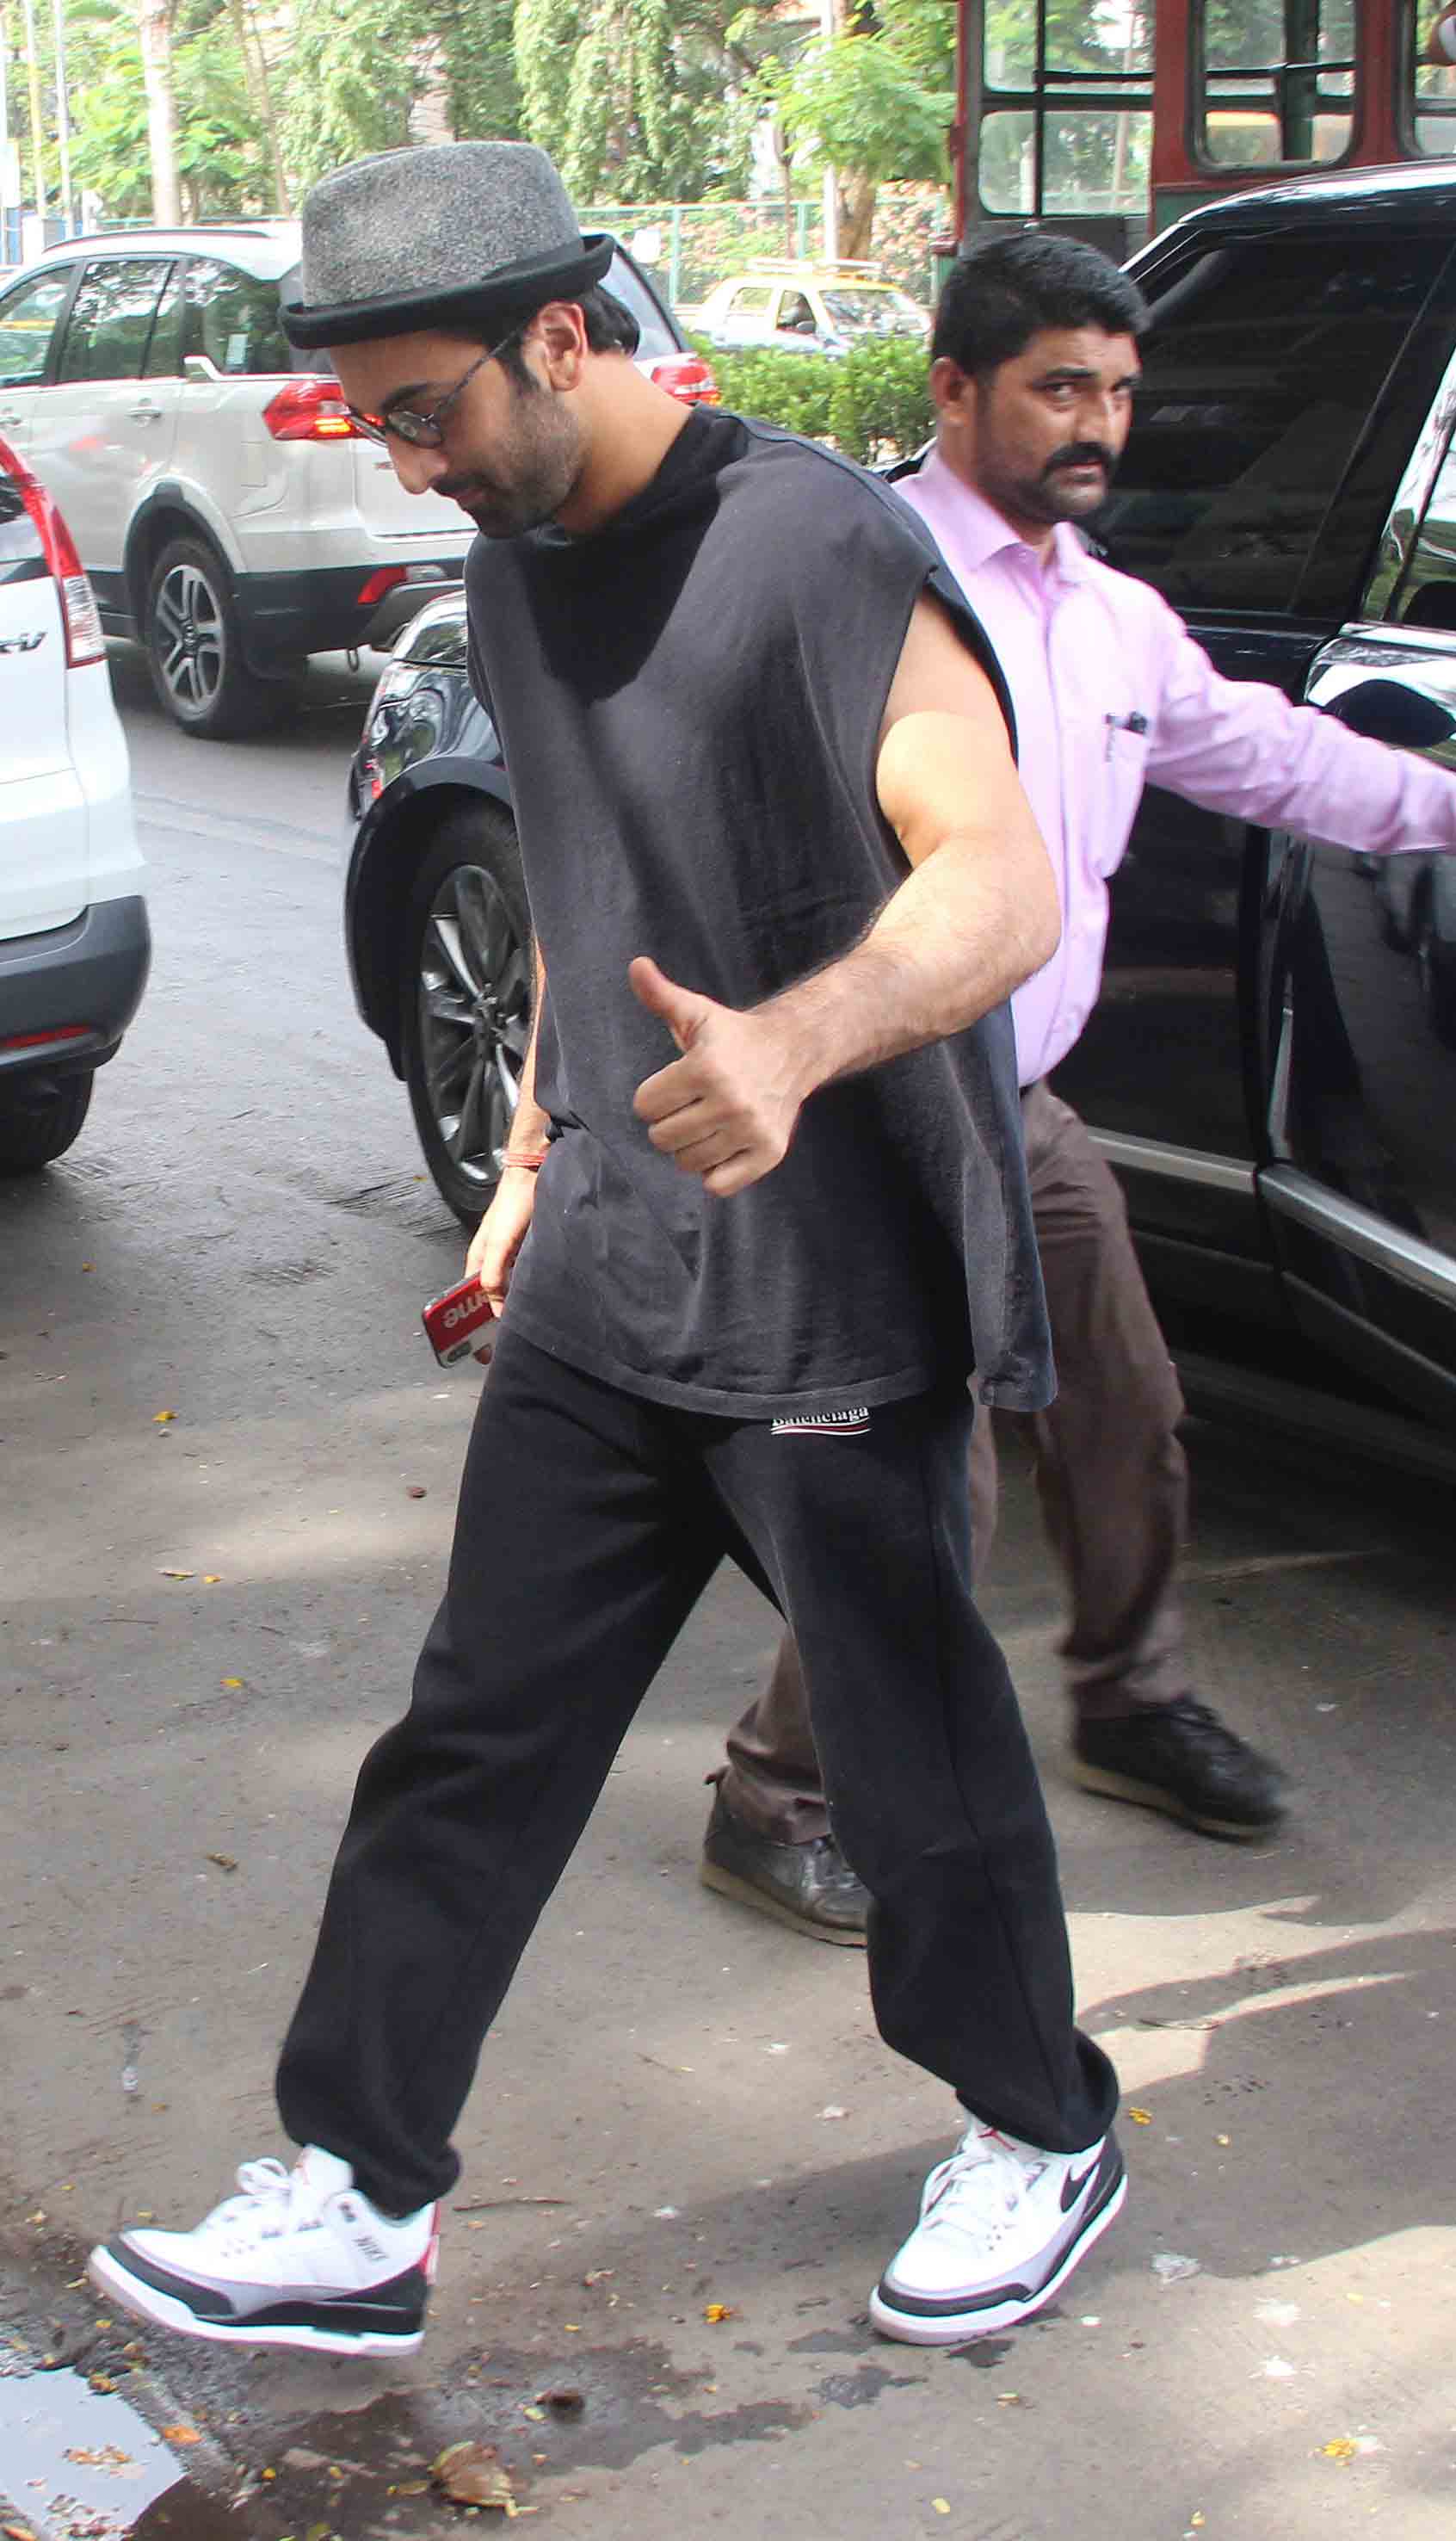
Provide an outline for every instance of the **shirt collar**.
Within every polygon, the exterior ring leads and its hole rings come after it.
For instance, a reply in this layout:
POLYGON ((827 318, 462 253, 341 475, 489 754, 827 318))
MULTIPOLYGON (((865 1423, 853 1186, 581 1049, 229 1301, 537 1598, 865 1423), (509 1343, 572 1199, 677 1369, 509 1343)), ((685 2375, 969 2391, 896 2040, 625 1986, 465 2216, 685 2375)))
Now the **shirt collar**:
POLYGON ((936 448, 930 449, 917 472, 917 480, 927 491, 935 508, 943 508, 954 519, 958 552, 968 570, 977 570, 996 554, 1027 554, 1046 578, 1073 585, 1086 578, 1088 555, 1080 538, 1070 523, 1058 522, 1054 529, 1050 568, 1043 568, 1040 559, 995 507, 947 465, 936 448))

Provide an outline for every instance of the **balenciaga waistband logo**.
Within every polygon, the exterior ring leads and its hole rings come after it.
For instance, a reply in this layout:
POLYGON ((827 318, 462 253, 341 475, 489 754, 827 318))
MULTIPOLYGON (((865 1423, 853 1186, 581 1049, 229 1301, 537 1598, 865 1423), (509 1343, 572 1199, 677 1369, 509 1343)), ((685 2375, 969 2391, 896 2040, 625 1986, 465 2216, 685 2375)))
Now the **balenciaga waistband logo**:
POLYGON ((865 1433, 870 1425, 869 1407, 860 1406, 817 1415, 777 1417, 771 1423, 772 1436, 807 1435, 827 1435, 839 1436, 865 1433))

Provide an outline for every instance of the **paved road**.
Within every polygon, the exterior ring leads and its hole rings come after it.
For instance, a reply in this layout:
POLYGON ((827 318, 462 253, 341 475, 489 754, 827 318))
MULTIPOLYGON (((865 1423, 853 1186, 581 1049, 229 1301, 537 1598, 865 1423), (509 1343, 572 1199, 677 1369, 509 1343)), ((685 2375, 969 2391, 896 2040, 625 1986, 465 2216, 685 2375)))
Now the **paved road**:
MULTIPOLYGON (((987 1605, 1013 1658, 1058 1826, 1085 2018, 1123 2066, 1132 2193, 1125 2217, 1044 2322, 961 2357, 928 2357, 873 2340, 863 2301, 954 2122, 944 2094, 879 2049, 857 1956, 814 1946, 700 1890, 693 1867, 719 1731, 766 1661, 772 1623, 741 1581, 717 1582, 631 1736, 481 2064, 426 2354, 399 2374, 276 2358, 245 2360, 106 2325, 77 2282, 83 2243, 138 2210, 190 2221, 248 2154, 278 2148, 268 2079, 360 1753, 398 1706, 440 1575, 473 1382, 428 1361, 416 1310, 454 1271, 460 1239, 419 1172, 403 1094, 353 1014, 339 946, 337 845, 343 767, 368 682, 329 665, 276 736, 217 749, 175 737, 117 659, 153 880, 157 964, 147 1003, 71 1158, 0 1196, 0 1436, 6 1520, 0 1695, 9 1840, 0 1854, 0 2276, 16 2337, 0 2384, 40 2425, 46 2352, 122 2383, 191 2476, 136 2527, 184 2535, 437 2534, 451 2518, 418 2485, 442 2440, 466 2432, 495 2443, 545 2529, 655 2541, 705 2528, 808 2541, 1331 2541, 1379 2519, 1404 2541, 1448 2541, 1454 2511, 1450 2392, 1453 1588, 1446 1505, 1348 1470, 1275 1464, 1259 1433, 1198 1432, 1199 1531, 1188 1595, 1201 1688, 1298 1770, 1299 1822, 1270 1850, 1226 1849, 1074 1791, 1062 1778, 1054 1591, 1015 1459, 987 1605), (561 2387, 586 2403, 558 2419, 537 2394, 561 2387)), ((36 2536, 127 2529, 124 2471, 109 2520, 55 2505, 59 2473, 29 2471, 0 2409, 0 2489, 36 2536)))

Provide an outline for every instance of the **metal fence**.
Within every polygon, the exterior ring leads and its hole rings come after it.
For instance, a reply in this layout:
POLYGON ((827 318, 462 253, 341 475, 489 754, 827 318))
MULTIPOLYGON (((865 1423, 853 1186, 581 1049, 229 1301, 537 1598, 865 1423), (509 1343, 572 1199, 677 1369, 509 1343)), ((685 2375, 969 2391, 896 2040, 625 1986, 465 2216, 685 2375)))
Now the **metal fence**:
MULTIPOLYGON (((823 205, 819 199, 682 203, 595 204, 581 210, 584 229, 613 231, 648 270, 671 306, 691 311, 702 302, 716 282, 757 258, 789 256, 808 263, 822 259, 824 249, 823 205)), ((947 216, 944 193, 932 186, 887 185, 880 189, 871 254, 888 275, 926 303, 934 297, 935 273, 932 241, 944 228, 947 216)))

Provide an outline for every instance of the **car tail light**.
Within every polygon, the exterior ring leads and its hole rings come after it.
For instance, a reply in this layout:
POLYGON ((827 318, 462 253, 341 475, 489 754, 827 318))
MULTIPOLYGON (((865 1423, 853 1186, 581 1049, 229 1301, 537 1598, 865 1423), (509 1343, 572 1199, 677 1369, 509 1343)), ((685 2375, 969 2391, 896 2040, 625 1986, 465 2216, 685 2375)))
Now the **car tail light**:
POLYGON ((89 1025, 80 1024, 50 1028, 37 1032, 0 1037, 0 1051, 30 1050, 88 1037, 94 1028, 89 1025))
POLYGON ((661 357, 651 363, 649 375, 655 384, 683 401, 692 404, 720 401, 720 392, 710 366, 698 355, 689 351, 661 357))
POLYGON ((406 568, 401 565, 378 568, 367 580, 358 593, 356 605, 362 608, 377 605, 392 590, 405 583, 409 578, 406 568))
POLYGON ((264 409, 262 419, 273 438, 282 441, 332 442, 360 437, 336 379, 323 376, 301 376, 280 389, 264 409))
POLYGON ((41 484, 22 467, 13 468, 26 508, 40 538, 48 570, 55 582, 63 616, 67 665, 74 668, 105 659, 105 640, 94 593, 63 516, 41 484))

